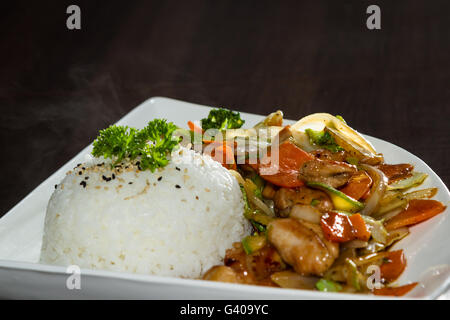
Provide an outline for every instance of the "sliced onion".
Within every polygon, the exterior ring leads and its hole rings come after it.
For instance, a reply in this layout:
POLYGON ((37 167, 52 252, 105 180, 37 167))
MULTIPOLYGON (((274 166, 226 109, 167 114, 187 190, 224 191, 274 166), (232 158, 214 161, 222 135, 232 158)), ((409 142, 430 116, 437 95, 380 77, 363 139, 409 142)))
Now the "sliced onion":
POLYGON ((347 242, 342 245, 343 248, 364 248, 368 246, 368 242, 366 241, 359 240, 355 239, 357 240, 352 240, 347 242))
POLYGON ((362 250, 361 254, 370 254, 378 252, 384 250, 386 247, 386 245, 375 241, 373 240, 372 240, 368 242, 368 246, 362 250))
POLYGON ((234 170, 229 170, 230 174, 232 174, 237 180, 240 185, 244 186, 245 184, 245 182, 243 178, 240 173, 234 170))
POLYGON ((383 155, 374 153, 365 149, 353 141, 350 140, 340 132, 335 129, 326 127, 326 129, 332 136, 338 145, 342 147, 343 149, 353 157, 357 159, 362 163, 365 163, 371 165, 376 165, 382 163, 384 160, 383 155))
POLYGON ((361 210, 360 214, 370 216, 376 211, 379 206, 379 202, 383 197, 385 193, 388 181, 388 180, 384 173, 380 170, 372 166, 364 164, 360 164, 361 168, 365 170, 371 177, 373 181, 372 188, 371 186, 370 194, 369 198, 365 202, 365 207, 361 210))
POLYGON ((228 129, 222 132, 223 136, 223 140, 230 140, 238 138, 250 138, 271 139, 277 135, 285 127, 279 126, 269 126, 267 127, 259 128, 241 129, 243 128, 235 129, 228 129))
POLYGON ((261 210, 266 214, 273 217, 275 216, 274 212, 260 199, 255 195, 256 186, 250 179, 246 179, 245 181, 244 188, 246 190, 247 196, 250 202, 257 208, 261 210))
POLYGON ((362 216, 365 222, 369 227, 372 237, 375 241, 385 244, 387 240, 388 233, 383 224, 382 221, 376 220, 368 216, 362 216))
POLYGON ((388 190, 393 190, 408 189, 419 185, 423 183, 423 182, 428 176, 427 174, 418 172, 413 172, 411 176, 401 180, 393 183, 388 186, 388 190))
POLYGON ((277 111, 270 114, 262 121, 255 125, 254 128, 258 128, 270 126, 282 126, 283 120, 283 113, 281 110, 277 110, 277 111))
POLYGON ((300 131, 304 131, 308 128, 318 131, 324 130, 324 127, 335 128, 343 135, 349 140, 360 146, 364 149, 368 151, 369 153, 376 154, 375 148, 373 146, 370 142, 366 140, 363 136, 339 119, 332 115, 327 113, 317 113, 306 116, 290 127, 294 130, 300 131))
POLYGON ((303 276, 293 271, 282 271, 280 272, 276 272, 271 275, 271 280, 282 288, 301 289, 306 289, 310 290, 315 288, 315 285, 319 279, 316 277, 307 276, 303 276))
POLYGON ((383 250, 390 246, 395 242, 400 240, 407 236, 409 234, 409 230, 407 227, 403 227, 391 231, 388 233, 386 241, 384 244, 376 241, 372 240, 369 242, 367 247, 363 249, 362 253, 365 254, 370 254, 382 251, 383 250))
POLYGON ((307 221, 315 224, 319 224, 320 223, 321 213, 319 210, 309 205, 301 205, 297 204, 292 207, 290 213, 290 217, 307 221))
POLYGON ((411 199, 424 199, 431 198, 437 193, 438 189, 436 188, 428 188, 404 194, 404 193, 393 191, 389 191, 385 193, 387 194, 380 202, 380 207, 375 214, 375 216, 379 217, 386 213, 390 213, 392 210, 400 208, 403 209, 411 199))
POLYGON ((391 231, 389 232, 387 237, 387 241, 386 245, 388 246, 394 243, 395 242, 400 240, 407 236, 409 233, 409 228, 407 227, 403 227, 391 231))
MULTIPOLYGON (((403 207, 399 207, 395 209, 388 212, 380 217, 380 219, 384 219, 382 220, 386 221, 393 218, 394 217, 404 210, 404 208, 403 207)), ((406 201, 405 206, 407 203, 406 201)))
POLYGON ((374 253, 366 255, 367 256, 360 257, 353 259, 353 263, 354 262, 356 266, 360 266, 365 265, 371 263, 375 264, 377 262, 383 258, 384 258, 390 253, 388 252, 377 252, 379 253, 374 253))
POLYGON ((319 147, 312 144, 311 143, 309 136, 304 132, 296 130, 291 130, 292 134, 292 139, 295 145, 296 145, 303 150, 307 152, 310 152, 319 148, 319 147))
POLYGON ((270 209, 268 205, 264 203, 261 199, 257 198, 255 194, 256 185, 249 179, 244 180, 240 173, 234 170, 229 170, 229 171, 237 180, 239 184, 243 186, 247 196, 248 200, 257 208, 267 215, 273 217, 275 216, 274 212, 270 209))

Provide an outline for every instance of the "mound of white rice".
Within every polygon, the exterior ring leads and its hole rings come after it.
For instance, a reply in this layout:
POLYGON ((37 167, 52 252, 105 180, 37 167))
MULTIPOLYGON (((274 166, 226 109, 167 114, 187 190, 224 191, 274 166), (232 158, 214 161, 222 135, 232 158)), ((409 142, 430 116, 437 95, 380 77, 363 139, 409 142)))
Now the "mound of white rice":
POLYGON ((235 178, 220 164, 209 157, 181 147, 172 154, 172 161, 163 169, 155 172, 138 170, 136 163, 126 163, 112 170, 109 162, 98 158, 80 165, 67 175, 56 188, 49 202, 46 215, 41 259, 42 263, 61 265, 77 265, 83 268, 101 269, 146 274, 195 278, 199 277, 212 266, 221 263, 226 250, 249 232, 249 226, 243 215, 244 206, 240 188, 235 178))

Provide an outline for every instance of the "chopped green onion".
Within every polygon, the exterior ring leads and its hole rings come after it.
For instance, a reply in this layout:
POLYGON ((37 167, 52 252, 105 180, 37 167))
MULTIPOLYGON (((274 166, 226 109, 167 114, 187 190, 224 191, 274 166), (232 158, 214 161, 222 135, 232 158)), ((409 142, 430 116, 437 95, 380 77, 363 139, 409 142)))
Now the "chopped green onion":
POLYGON ((325 292, 338 292, 342 290, 342 287, 339 283, 329 280, 321 278, 316 284, 316 288, 320 291, 325 292))

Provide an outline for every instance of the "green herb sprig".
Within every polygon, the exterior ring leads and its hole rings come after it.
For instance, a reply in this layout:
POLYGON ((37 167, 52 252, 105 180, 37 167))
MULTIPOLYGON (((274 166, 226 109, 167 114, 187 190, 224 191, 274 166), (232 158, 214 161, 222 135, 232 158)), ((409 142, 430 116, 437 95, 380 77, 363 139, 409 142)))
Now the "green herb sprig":
POLYGON ((173 134, 177 128, 172 122, 168 122, 164 119, 156 119, 149 122, 147 126, 141 130, 126 126, 121 126, 113 125, 100 131, 98 136, 93 144, 93 148, 92 155, 96 157, 102 156, 105 158, 113 159, 115 165, 126 159, 134 160, 140 157, 139 162, 139 166, 143 171, 148 169, 153 172, 158 168, 166 166, 169 161, 167 157, 180 142, 180 137, 174 137, 173 134))

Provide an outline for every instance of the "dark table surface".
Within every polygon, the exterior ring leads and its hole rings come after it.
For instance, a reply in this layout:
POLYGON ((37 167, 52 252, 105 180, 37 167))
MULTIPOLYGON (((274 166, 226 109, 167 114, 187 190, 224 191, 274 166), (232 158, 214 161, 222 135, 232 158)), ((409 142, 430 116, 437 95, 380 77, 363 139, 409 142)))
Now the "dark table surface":
POLYGON ((225 106, 247 112, 266 114, 280 107, 287 118, 296 119, 313 112, 327 112, 341 115, 359 131, 394 143, 422 158, 449 186, 450 178, 449 152, 450 88, 450 1, 375 1, 381 8, 381 30, 366 29, 366 7, 373 1, 337 1, 183 1, 171 2, 149 1, 45 1, 11 2, 1 5, 0 16, 0 105, 1 111, 0 130, 2 177, 0 207, 0 217, 44 180, 94 139, 98 130, 112 124, 141 102, 152 96, 164 96, 211 106, 225 106), (73 3, 81 7, 81 30, 67 30, 66 25, 66 7, 73 3))

